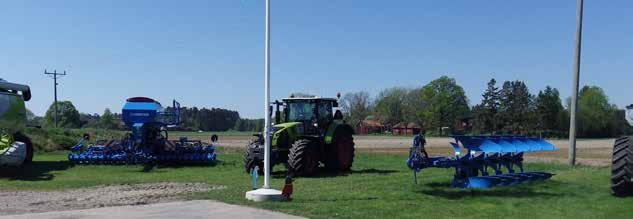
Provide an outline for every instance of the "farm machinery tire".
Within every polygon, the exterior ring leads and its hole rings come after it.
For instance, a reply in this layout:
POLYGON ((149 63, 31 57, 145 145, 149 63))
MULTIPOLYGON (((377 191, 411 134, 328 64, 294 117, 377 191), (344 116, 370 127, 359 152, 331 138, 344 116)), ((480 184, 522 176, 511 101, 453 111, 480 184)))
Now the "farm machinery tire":
POLYGON ((296 176, 308 176, 313 175, 316 171, 319 165, 320 155, 318 149, 317 151, 316 142, 308 139, 299 139, 293 143, 288 156, 288 163, 289 171, 296 176))
POLYGON ((354 155, 355 157, 354 141, 352 133, 348 130, 344 129, 340 129, 335 132, 333 140, 331 144, 327 146, 325 163, 326 167, 329 171, 336 172, 343 172, 350 171, 353 163, 354 155))
POLYGON ((251 174, 251 172, 256 166, 258 169, 257 174, 261 176, 262 175, 264 175, 264 163, 263 158, 264 148, 262 144, 259 143, 262 143, 256 140, 252 140, 247 146, 247 147, 244 154, 243 160, 246 173, 251 174))
POLYGON ((614 196, 620 197, 624 197, 633 195, 633 180, 632 182, 633 174, 633 137, 621 137, 616 140, 614 145, 612 161, 611 191, 614 196))
POLYGON ((34 148, 32 142, 30 138, 21 133, 16 133, 14 136, 14 140, 25 144, 27 148, 26 156, 24 160, 23 164, 28 164, 32 163, 34 151, 34 148))

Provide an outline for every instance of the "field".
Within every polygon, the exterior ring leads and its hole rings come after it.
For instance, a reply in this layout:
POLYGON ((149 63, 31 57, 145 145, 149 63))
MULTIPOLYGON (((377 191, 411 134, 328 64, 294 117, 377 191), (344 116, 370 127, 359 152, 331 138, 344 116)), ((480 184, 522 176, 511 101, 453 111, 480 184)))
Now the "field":
MULTIPOLYGON (((295 192, 293 201, 278 203, 255 203, 244 200, 244 193, 250 189, 250 177, 243 172, 240 150, 249 138, 246 134, 221 135, 221 148, 218 153, 220 161, 213 167, 158 167, 149 170, 140 166, 71 166, 65 162, 65 152, 37 154, 35 163, 23 172, 13 175, 0 177, 0 191, 5 191, 5 195, 17 190, 49 191, 70 190, 95 186, 161 182, 206 183, 219 189, 186 195, 184 199, 211 199, 233 204, 246 205, 314 218, 419 218, 424 216, 434 218, 464 217, 485 218, 505 218, 509 217, 528 218, 633 218, 633 199, 614 198, 609 193, 609 168, 597 166, 582 166, 572 169, 557 162, 565 152, 557 152, 538 155, 550 159, 545 161, 534 156, 530 159, 537 162, 528 163, 527 169, 549 171, 556 174, 552 179, 541 183, 488 190, 464 190, 448 188, 453 171, 449 169, 424 170, 418 177, 418 184, 413 184, 411 171, 404 165, 405 151, 411 140, 407 137, 356 136, 358 151, 352 173, 335 176, 327 175, 296 179, 294 184, 295 192)), ((597 148, 601 150, 611 150, 606 145, 611 140, 579 141, 581 150, 597 148), (604 148, 598 144, 605 144, 604 148)), ((429 138, 432 154, 448 153, 442 144, 449 140, 442 138, 429 138)), ((274 171, 272 185, 276 188, 282 188, 283 170, 279 165, 274 171)), ((197 136, 203 139, 210 133, 189 133, 192 138, 197 136)), ((594 152, 588 151, 586 159, 593 160, 594 152)), ((552 141, 559 146, 564 142, 552 141)))
MULTIPOLYGON (((577 142, 577 162, 584 165, 605 167, 610 165, 614 139, 579 139, 577 142)), ((408 136, 355 136, 356 147, 358 151, 368 152, 396 154, 406 154, 411 146, 412 137, 408 136)), ((215 134, 219 136, 219 140, 218 145, 227 148, 243 149, 252 137, 252 132, 193 133, 189 132, 179 132, 169 136, 186 136, 192 139, 199 139, 207 142, 211 135, 215 134)), ((568 154, 568 140, 549 139, 548 141, 554 144, 559 150, 551 152, 532 154, 527 155, 528 161, 540 162, 541 161, 566 163, 568 154)), ((431 137, 426 139, 428 143, 427 148, 431 155, 449 155, 453 152, 449 147, 449 142, 453 139, 445 137, 431 137)))

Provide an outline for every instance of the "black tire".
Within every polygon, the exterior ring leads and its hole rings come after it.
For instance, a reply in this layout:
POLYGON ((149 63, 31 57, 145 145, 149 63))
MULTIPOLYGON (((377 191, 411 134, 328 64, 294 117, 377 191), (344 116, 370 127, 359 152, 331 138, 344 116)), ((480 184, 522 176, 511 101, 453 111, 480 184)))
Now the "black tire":
POLYGON ((255 140, 252 140, 247 146, 244 155, 243 160, 244 162, 245 172, 250 175, 253 168, 258 167, 258 171, 257 172, 259 176, 264 175, 264 170, 263 155, 259 156, 256 154, 261 153, 263 153, 263 148, 259 141, 255 140))
POLYGON ((355 145, 352 133, 346 129, 340 129, 335 132, 332 143, 327 146, 325 164, 327 169, 332 172, 341 172, 350 171, 352 166, 355 153, 354 145, 355 145))
POLYGON ((633 137, 621 137, 615 141, 613 152, 612 162, 611 191, 614 196, 623 197, 629 196, 633 195, 633 183, 631 180, 633 176, 633 137))
POLYGON ((34 148, 32 142, 30 138, 21 133, 16 133, 14 136, 14 140, 16 141, 23 142, 27 147, 27 154, 23 163, 25 164, 29 164, 32 163, 34 151, 34 148))
POLYGON ((320 155, 316 147, 316 143, 314 141, 307 139, 299 139, 293 143, 288 156, 288 161, 289 171, 292 175, 297 176, 311 176, 316 172, 319 165, 319 160, 320 155))

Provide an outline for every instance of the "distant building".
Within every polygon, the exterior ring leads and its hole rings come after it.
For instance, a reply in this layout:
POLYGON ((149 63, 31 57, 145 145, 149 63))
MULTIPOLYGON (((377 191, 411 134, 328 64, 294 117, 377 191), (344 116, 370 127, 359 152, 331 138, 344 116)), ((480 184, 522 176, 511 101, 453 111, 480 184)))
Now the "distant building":
POLYGON ((368 116, 368 117, 359 123, 356 127, 356 134, 362 135, 371 134, 381 133, 385 131, 385 127, 380 121, 376 120, 375 120, 373 116, 368 116))
POLYGON ((412 135, 415 133, 419 133, 421 129, 421 126, 415 123, 411 122, 411 123, 402 122, 393 126, 391 130, 392 130, 392 135, 412 135))
POLYGON ((464 117, 460 117, 456 122, 456 129, 453 134, 464 134, 468 133, 472 131, 473 124, 472 123, 473 117, 471 116, 462 116, 464 117))

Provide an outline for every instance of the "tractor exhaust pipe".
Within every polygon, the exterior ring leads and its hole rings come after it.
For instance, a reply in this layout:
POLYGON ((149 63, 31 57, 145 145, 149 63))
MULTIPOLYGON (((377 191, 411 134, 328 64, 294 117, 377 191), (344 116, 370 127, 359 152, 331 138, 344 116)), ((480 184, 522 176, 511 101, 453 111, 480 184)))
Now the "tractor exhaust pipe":
POLYGON ((21 92, 22 98, 23 96, 24 101, 29 101, 31 98, 31 94, 30 87, 25 85, 18 84, 12 83, 7 82, 0 79, 0 89, 9 91, 10 92, 14 93, 21 92))

